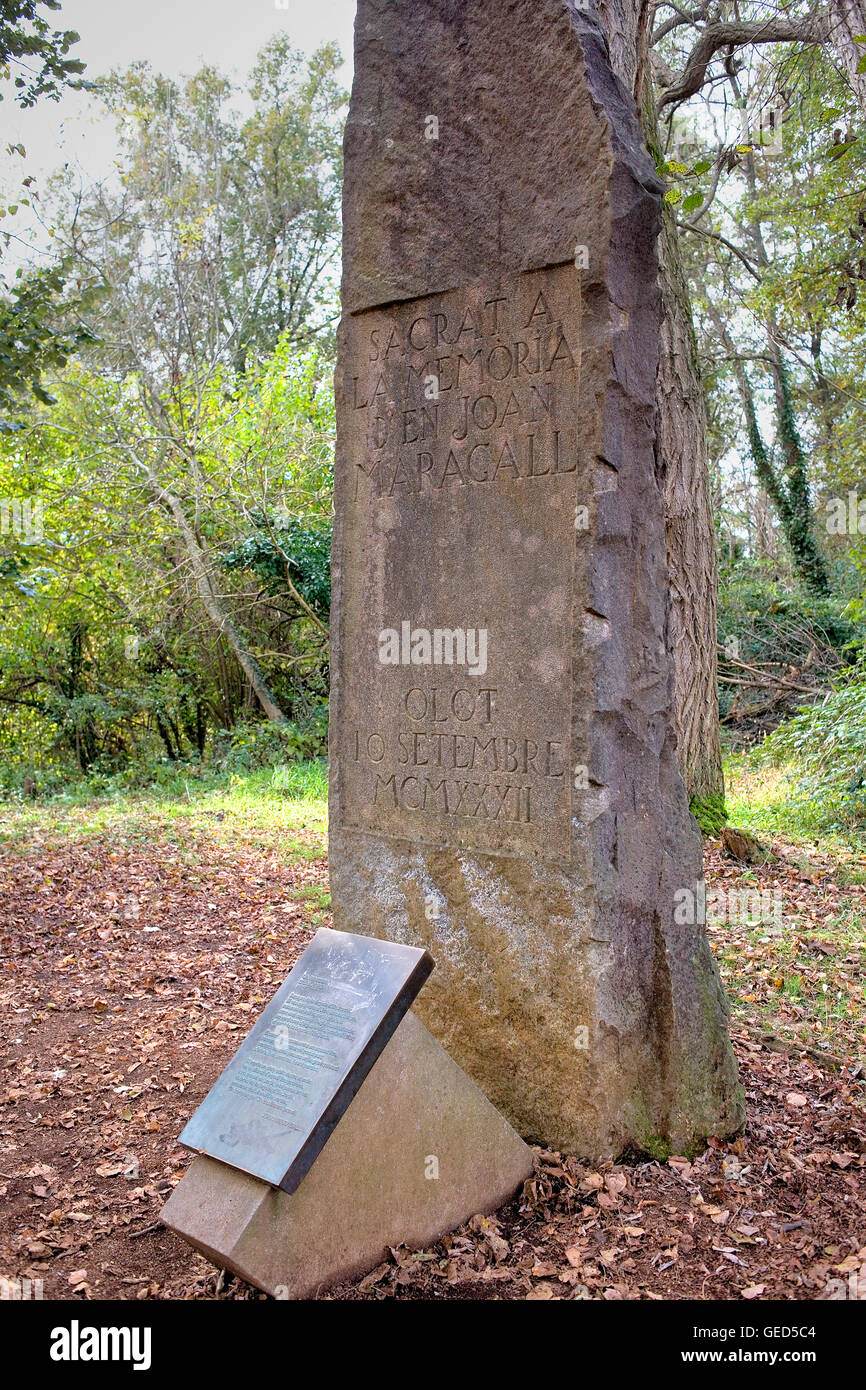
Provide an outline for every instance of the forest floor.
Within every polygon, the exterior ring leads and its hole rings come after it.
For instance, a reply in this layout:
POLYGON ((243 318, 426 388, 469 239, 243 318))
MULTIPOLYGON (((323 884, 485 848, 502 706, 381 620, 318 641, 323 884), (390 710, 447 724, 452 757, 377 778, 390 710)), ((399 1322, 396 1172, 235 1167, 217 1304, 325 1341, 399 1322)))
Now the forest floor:
MULTIPOLYGON (((329 922, 325 805, 320 799, 290 800, 262 775, 176 796, 149 794, 117 801, 0 807, 0 1276, 40 1279, 45 1299, 247 1299, 265 1296, 209 1264, 159 1222, 160 1208, 190 1160, 175 1138, 318 926, 329 922)), ((733 1143, 712 1143, 699 1158, 597 1166, 539 1151, 535 1179, 496 1217, 477 1217, 429 1251, 394 1250, 378 1270, 326 1297, 353 1299, 830 1299, 866 1294, 866 1036, 863 1013, 866 900, 866 854, 849 844, 773 840, 774 861, 748 870, 707 842, 707 885, 726 894, 709 935, 732 999, 732 1027, 747 1103, 747 1128, 733 1143)))

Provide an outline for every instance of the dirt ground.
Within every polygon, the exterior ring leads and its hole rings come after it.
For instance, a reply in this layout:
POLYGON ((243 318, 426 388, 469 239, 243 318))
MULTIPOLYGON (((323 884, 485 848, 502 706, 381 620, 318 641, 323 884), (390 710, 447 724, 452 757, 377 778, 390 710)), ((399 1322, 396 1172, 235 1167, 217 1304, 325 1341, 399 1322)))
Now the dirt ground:
MULTIPOLYGON (((37 836, 6 851, 0 868, 0 1276, 40 1279, 45 1299, 247 1299, 265 1296, 213 1268, 158 1222, 160 1207, 190 1159, 175 1138, 326 914, 326 862, 202 839, 180 853, 176 844, 120 845, 111 837, 52 841, 37 836)), ((787 927, 716 925, 710 934, 735 1002, 733 1030, 747 1100, 748 1126, 735 1143, 712 1143, 700 1158, 599 1167, 540 1151, 536 1176, 514 1202, 491 1219, 478 1217, 429 1252, 396 1251, 370 1276, 325 1296, 349 1299, 822 1299, 866 1295, 866 1226, 862 1169, 866 1166, 862 946, 843 928, 850 908, 866 906, 865 874, 790 854, 765 870, 746 871, 709 854, 710 884, 747 885, 784 894, 787 927)))

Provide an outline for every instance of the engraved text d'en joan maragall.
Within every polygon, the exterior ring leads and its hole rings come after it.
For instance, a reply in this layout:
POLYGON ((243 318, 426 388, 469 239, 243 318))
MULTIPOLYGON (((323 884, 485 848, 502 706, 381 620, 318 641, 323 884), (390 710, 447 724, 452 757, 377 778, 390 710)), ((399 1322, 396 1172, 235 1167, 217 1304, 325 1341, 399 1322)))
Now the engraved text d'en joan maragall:
POLYGON ((481 311, 468 305, 459 316, 433 310, 412 319, 405 331, 397 324, 369 330, 369 373, 364 382, 357 376, 351 377, 350 408, 369 412, 368 456, 356 461, 355 499, 363 483, 375 497, 393 496, 400 490, 420 494, 512 479, 542 478, 575 471, 576 459, 563 453, 560 431, 550 427, 555 377, 576 367, 575 353, 561 324, 555 319, 543 291, 539 291, 527 322, 508 334, 508 341, 492 341, 505 331, 502 307, 510 302, 505 295, 486 300, 481 311), (513 433, 516 425, 527 426, 518 440, 513 433), (396 446, 396 457, 385 446, 396 446))

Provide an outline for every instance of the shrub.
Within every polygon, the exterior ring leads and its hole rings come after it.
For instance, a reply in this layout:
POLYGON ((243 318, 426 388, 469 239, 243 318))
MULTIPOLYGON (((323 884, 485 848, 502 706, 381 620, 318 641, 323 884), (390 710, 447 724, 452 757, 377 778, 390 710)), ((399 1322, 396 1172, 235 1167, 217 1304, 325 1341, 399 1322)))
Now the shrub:
POLYGON ((862 659, 857 667, 818 703, 802 709, 765 738, 753 754, 755 762, 777 766, 784 763, 794 764, 798 774, 792 788, 792 795, 814 801, 823 825, 848 829, 866 825, 866 663, 862 659))
POLYGON ((307 761, 325 756, 327 752, 327 732, 328 710, 326 705, 318 706, 304 721, 282 724, 261 721, 241 723, 232 730, 215 734, 213 742, 213 759, 220 767, 229 772, 250 771, 265 767, 275 767, 293 761, 307 761))
POLYGON ((839 596, 821 597, 803 590, 786 590, 767 578, 748 572, 721 585, 718 610, 719 654, 719 704, 722 721, 752 737, 775 726, 792 713, 803 697, 790 684, 825 685, 845 667, 856 660, 863 643, 864 625, 854 619, 849 601, 839 596), (764 677, 753 685, 738 683, 751 681, 757 669, 764 677), (774 684, 774 679, 788 681, 788 685, 774 684))

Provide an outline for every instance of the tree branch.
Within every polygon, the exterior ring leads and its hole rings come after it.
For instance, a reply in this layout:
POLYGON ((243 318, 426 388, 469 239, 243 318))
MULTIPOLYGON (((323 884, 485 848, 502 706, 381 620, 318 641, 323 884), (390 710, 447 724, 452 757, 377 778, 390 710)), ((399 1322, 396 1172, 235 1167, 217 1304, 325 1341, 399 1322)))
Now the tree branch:
POLYGON ((707 4, 702 4, 689 13, 682 9, 670 0, 663 5, 659 5, 658 8, 669 8, 675 11, 674 16, 660 24, 653 34, 651 42, 653 46, 675 29, 687 24, 692 25, 699 21, 707 19, 707 4))
POLYGON ((690 231, 707 238, 717 241, 728 249, 738 258, 753 277, 760 282, 761 277, 759 272, 741 250, 720 233, 702 228, 691 222, 685 222, 680 219, 676 219, 676 225, 682 230, 690 231))
POLYGON ((825 41, 829 35, 829 23, 826 9, 815 14, 792 20, 780 17, 773 17, 761 22, 712 22, 703 28, 690 54, 682 74, 678 80, 660 96, 657 108, 660 113, 665 106, 681 102, 698 92, 703 84, 709 64, 720 49, 729 47, 736 48, 751 44, 793 41, 816 43, 825 41))

